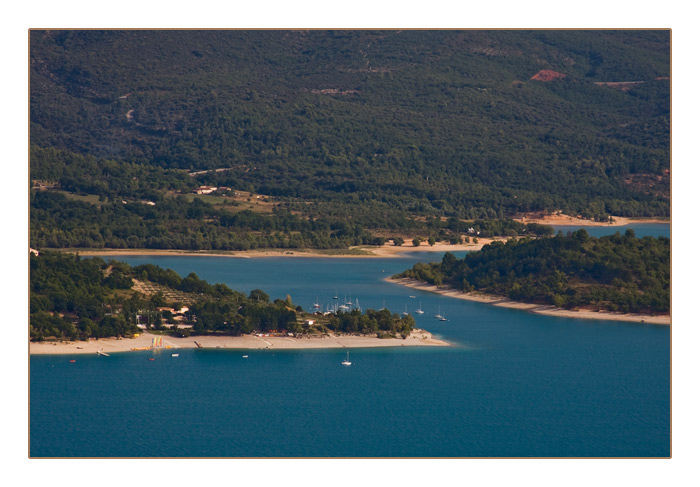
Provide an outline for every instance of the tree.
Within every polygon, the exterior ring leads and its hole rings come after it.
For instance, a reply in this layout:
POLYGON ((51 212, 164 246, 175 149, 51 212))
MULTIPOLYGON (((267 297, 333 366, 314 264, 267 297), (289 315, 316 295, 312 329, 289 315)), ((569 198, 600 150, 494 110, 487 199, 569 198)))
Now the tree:
POLYGON ((259 289, 255 289, 250 292, 249 299, 252 300, 261 302, 265 303, 269 302, 270 298, 268 294, 263 291, 259 289))

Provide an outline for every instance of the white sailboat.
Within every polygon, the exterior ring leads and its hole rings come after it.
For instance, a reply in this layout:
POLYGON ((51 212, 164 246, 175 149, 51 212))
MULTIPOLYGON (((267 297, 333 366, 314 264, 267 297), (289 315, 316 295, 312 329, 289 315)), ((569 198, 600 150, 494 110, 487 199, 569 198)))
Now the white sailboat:
POLYGON ((349 352, 347 352, 346 358, 341 364, 345 366, 350 366, 352 364, 349 360, 349 352))
POLYGON ((440 311, 440 307, 438 310, 438 312, 434 317, 439 319, 443 318, 443 317, 440 311))
POLYGON ((419 305, 419 307, 415 312, 416 314, 420 314, 420 315, 424 314, 424 311, 422 309, 422 301, 419 305))
POLYGON ((407 316, 410 314, 407 311, 407 305, 405 305, 405 309, 404 312, 400 313, 403 315, 401 316, 407 316))

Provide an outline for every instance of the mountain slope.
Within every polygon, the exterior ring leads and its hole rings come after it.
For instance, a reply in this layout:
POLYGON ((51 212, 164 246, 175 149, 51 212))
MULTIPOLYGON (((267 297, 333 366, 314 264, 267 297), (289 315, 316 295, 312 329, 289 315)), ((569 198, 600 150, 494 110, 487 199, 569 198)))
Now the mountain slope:
POLYGON ((139 164, 196 171, 219 168, 231 170, 197 175, 196 182, 273 195, 289 210, 309 216, 334 215, 366 225, 373 215, 395 210, 409 215, 469 218, 506 216, 525 211, 562 210, 589 215, 661 216, 670 214, 670 32, 664 31, 408 31, 31 31, 31 144, 139 164))

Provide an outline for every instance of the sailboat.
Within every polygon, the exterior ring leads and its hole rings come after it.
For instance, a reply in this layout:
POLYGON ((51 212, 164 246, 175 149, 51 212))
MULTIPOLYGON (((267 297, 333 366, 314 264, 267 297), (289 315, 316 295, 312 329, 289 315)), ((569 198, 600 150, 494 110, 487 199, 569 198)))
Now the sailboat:
POLYGON ((401 316, 407 316, 410 314, 407 311, 407 305, 405 305, 405 309, 404 312, 400 313, 403 315, 401 316))
POLYGON ((444 316, 440 316, 439 321, 448 321, 446 317, 444 316))
POLYGON ((417 314, 422 314, 420 315, 424 314, 424 311, 422 309, 422 303, 419 304, 419 309, 418 309, 414 312, 417 314))
POLYGON ((312 307, 317 309, 321 307, 320 306, 318 302, 318 298, 317 296, 316 301, 312 306, 312 307))
POLYGON ((349 360, 349 352, 347 352, 347 354, 346 358, 341 364, 345 366, 350 366, 352 364, 349 360))
POLYGON ((443 317, 440 312, 440 308, 439 307, 438 312, 434 317, 440 319, 444 318, 443 317))

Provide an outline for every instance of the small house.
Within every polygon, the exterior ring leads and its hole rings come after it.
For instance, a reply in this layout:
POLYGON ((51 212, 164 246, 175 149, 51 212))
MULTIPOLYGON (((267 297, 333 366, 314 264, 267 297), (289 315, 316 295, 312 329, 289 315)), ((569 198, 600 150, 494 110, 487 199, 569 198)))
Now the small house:
POLYGON ((197 188, 196 193, 197 194, 210 194, 217 190, 217 187, 207 186, 201 186, 197 188))

